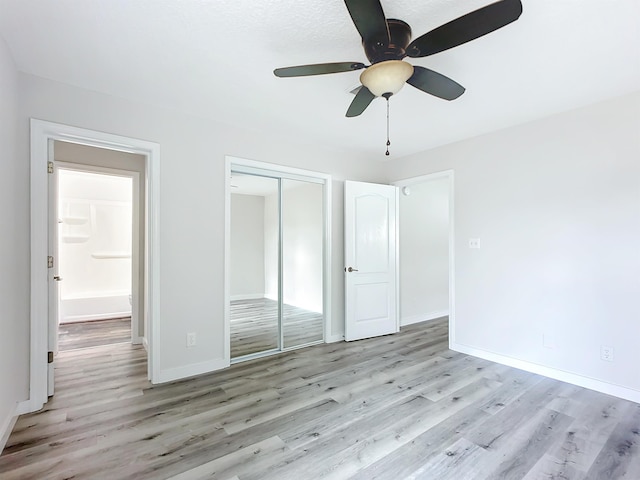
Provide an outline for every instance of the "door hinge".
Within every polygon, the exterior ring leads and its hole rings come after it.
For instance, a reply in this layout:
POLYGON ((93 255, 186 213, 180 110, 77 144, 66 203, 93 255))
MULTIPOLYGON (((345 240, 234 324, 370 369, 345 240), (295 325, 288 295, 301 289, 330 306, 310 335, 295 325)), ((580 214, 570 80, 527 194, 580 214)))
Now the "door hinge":
POLYGON ((52 351, 49 351, 48 354, 48 364, 53 363, 54 359, 54 355, 52 351))
POLYGON ((52 256, 48 256, 47 259, 47 267, 49 268, 53 268, 54 266, 54 257, 52 256))
POLYGON ((49 174, 55 173, 54 172, 54 163, 51 161, 49 161, 47 166, 47 170, 49 174))

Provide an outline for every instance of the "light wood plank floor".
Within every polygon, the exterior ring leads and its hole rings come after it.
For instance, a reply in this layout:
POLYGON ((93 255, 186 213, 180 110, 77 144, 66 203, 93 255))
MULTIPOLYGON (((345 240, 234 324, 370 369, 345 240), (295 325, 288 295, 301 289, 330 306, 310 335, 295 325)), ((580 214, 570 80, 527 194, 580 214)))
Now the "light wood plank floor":
POLYGON ((82 322, 64 323, 59 325, 58 345, 59 351, 63 351, 109 344, 131 342, 131 317, 121 318, 82 322))
MULTIPOLYGON (((230 305, 231 359, 255 353, 277 349, 279 332, 278 325, 278 305, 276 301, 264 298, 256 299, 232 301, 230 305)), ((321 313, 313 312, 290 305, 283 304, 283 338, 284 348, 307 344, 323 340, 323 317, 321 313)))
POLYGON ((404 328, 400 334, 350 343, 323 344, 233 366, 217 373, 154 387, 147 382, 144 349, 126 344, 62 352, 59 359, 57 393, 42 412, 20 417, 0 459, 1 479, 193 479, 210 478, 227 480, 272 479, 431 479, 581 479, 640 479, 640 405, 447 350, 447 321, 440 320, 404 328))

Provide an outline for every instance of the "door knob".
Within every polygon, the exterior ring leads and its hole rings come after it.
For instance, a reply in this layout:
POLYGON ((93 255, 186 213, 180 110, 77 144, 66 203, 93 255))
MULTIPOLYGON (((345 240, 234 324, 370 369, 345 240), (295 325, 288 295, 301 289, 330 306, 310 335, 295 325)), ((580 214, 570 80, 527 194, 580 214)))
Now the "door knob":
POLYGON ((350 273, 355 271, 356 273, 358 270, 351 267, 348 267, 346 270, 350 273))
POLYGON ((63 280, 62 277, 58 276, 55 276, 53 277, 55 281, 61 281, 63 280))

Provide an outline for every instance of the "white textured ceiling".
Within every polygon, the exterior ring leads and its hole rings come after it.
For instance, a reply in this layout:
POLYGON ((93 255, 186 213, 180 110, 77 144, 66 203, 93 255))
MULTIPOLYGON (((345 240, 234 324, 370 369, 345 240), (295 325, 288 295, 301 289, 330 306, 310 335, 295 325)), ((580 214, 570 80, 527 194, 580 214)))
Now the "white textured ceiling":
MULTIPOLYGON (((347 119, 344 115, 353 95, 346 92, 358 84, 359 71, 314 77, 278 79, 272 73, 273 68, 302 64, 341 61, 367 62, 357 32, 342 0, 0 0, 0 32, 9 46, 20 71, 100 92, 166 107, 269 133, 278 133, 344 150, 356 155, 384 159, 386 105, 377 98, 361 117, 347 119)), ((473 42, 427 58, 408 60, 449 76, 467 88, 465 95, 449 103, 407 86, 391 99, 391 159, 640 89, 640 0, 523 0, 523 13, 518 21, 473 42)), ((487 4, 492 0, 381 0, 387 17, 405 20, 413 29, 414 38, 444 23, 487 4)))

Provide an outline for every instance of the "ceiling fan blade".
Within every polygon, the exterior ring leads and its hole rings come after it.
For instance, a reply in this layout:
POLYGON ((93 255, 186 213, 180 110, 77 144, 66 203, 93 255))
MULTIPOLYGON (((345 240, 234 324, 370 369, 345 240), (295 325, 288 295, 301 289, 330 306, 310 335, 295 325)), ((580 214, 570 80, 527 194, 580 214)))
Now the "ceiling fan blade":
POLYGON ((346 113, 346 117, 354 117, 359 115, 363 113, 364 111, 375 98, 375 96, 366 86, 362 86, 351 103, 346 113))
POLYGON ((429 32, 414 40, 406 49, 407 55, 414 58, 432 55, 460 45, 480 37, 496 30, 518 19, 522 12, 522 5, 520 0, 501 0, 465 15, 443 25, 429 32))
POLYGON ((278 77, 294 77, 318 75, 344 72, 362 69, 366 67, 363 63, 355 62, 339 62, 335 63, 330 63, 306 65, 278 68, 274 70, 274 74, 278 77))
POLYGON ((407 83, 422 91, 446 100, 453 100, 459 97, 465 92, 465 88, 450 78, 434 71, 420 66, 414 66, 414 73, 407 81, 407 83))
POLYGON ((345 0, 345 3, 351 17, 364 43, 375 39, 379 39, 388 43, 390 37, 386 20, 385 15, 379 0, 345 0))

